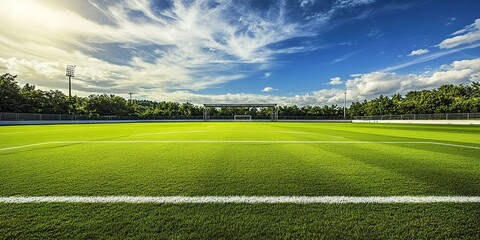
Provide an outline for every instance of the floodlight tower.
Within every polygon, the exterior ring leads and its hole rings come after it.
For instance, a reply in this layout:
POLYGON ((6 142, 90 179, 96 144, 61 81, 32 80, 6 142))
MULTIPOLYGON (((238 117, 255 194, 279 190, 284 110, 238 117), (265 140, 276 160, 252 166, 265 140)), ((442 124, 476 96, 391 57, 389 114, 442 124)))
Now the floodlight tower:
POLYGON ((66 76, 68 76, 69 82, 69 100, 71 100, 71 78, 74 77, 75 73, 75 67, 77 66, 73 65, 67 65, 66 70, 66 76))
POLYGON ((132 101, 132 98, 133 94, 136 94, 134 93, 128 93, 130 97, 130 101, 132 101))

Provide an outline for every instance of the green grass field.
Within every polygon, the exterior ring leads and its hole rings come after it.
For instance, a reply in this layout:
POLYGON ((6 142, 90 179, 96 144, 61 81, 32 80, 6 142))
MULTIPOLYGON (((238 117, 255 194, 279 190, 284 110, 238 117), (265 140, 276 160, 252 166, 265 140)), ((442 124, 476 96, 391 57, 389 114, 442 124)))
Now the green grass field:
MULTIPOLYGON (((480 126, 356 124, 342 123, 199 123, 159 123, 17 126, 0 127, 0 197, 30 196, 480 196, 480 126)), ((480 203, 400 203, 384 204, 368 203, 306 204, 184 203, 180 204, 126 203, 0 203, 0 238, 139 238, 278 238, 467 238, 478 239, 480 235, 480 203)))

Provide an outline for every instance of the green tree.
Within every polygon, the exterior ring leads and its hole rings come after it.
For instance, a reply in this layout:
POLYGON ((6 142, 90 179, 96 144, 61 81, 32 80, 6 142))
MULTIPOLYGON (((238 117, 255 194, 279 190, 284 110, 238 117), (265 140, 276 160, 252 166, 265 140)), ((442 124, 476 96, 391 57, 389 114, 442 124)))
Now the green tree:
POLYGON ((17 76, 14 76, 8 73, 0 76, 0 112, 22 112, 21 106, 23 101, 23 97, 20 91, 20 88, 15 80, 17 76))

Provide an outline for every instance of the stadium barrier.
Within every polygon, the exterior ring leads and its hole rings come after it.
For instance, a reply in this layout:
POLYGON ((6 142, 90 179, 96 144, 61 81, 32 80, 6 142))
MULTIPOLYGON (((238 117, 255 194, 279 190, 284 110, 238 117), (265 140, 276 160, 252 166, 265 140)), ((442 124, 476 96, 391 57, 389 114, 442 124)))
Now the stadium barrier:
MULTIPOLYGON (((150 116, 146 117, 136 116, 100 116, 57 114, 16 113, 0 112, 0 121, 7 121, 11 122, 20 121, 27 121, 31 122, 38 121, 50 121, 54 122, 75 121, 130 121, 154 121, 158 120, 177 121, 202 121, 204 117, 200 115, 198 116, 150 116)), ((361 120, 365 121, 404 120, 480 120, 480 113, 443 113, 441 114, 415 114, 393 115, 356 116, 352 118, 343 119, 343 116, 278 116, 278 121, 342 121, 361 120)), ((212 116, 207 120, 212 121, 234 121, 234 115, 230 116, 212 116)), ((252 116, 252 121, 271 121, 271 116, 252 116)))
MULTIPOLYGON (((20 113, 0 112, 0 121, 99 121, 106 120, 104 121, 125 120, 203 120, 203 116, 199 115, 200 116, 149 116, 145 117, 137 116, 100 116, 78 115, 56 114, 20 113)), ((344 120, 342 116, 279 116, 278 120, 344 120)), ((212 116, 207 120, 234 121, 234 115, 230 116, 212 116)), ((252 120, 262 121, 270 121, 272 116, 256 116, 252 115, 252 120)))
POLYGON ((480 120, 480 113, 443 113, 439 114, 415 114, 393 115, 382 115, 362 116, 357 116, 353 117, 353 120, 480 120))
POLYGON ((117 120, 173 120, 177 119, 186 120, 203 119, 203 116, 154 116, 150 117, 130 116, 99 116, 91 115, 93 116, 85 115, 78 115, 56 114, 46 114, 24 113, 12 113, 0 112, 0 121, 83 121, 104 120, 108 121, 117 120))

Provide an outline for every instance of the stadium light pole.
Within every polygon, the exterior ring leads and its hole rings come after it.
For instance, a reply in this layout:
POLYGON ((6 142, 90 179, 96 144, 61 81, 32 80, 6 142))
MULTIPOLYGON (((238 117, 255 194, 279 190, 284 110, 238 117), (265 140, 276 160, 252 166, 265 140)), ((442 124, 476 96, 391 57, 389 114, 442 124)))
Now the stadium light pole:
POLYGON ((69 100, 71 97, 71 78, 74 77, 75 73, 75 67, 77 66, 73 65, 67 65, 66 70, 66 76, 68 76, 69 82, 69 100))
POLYGON ((74 77, 75 73, 75 65, 67 65, 66 70, 66 76, 68 77, 69 81, 69 102, 70 108, 69 112, 71 112, 72 105, 71 98, 71 78, 74 77))
POLYGON ((132 101, 132 95, 136 93, 128 93, 130 97, 130 101, 132 101))

